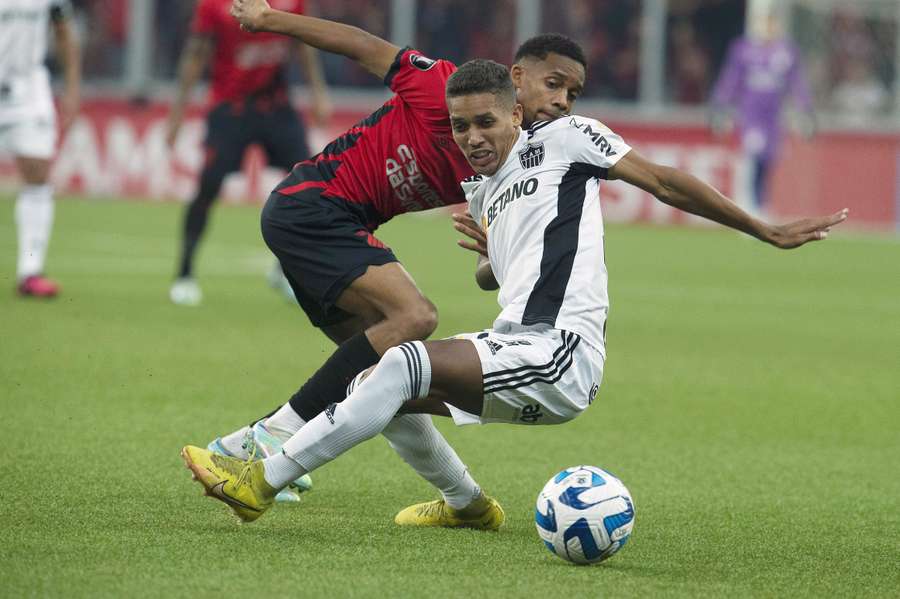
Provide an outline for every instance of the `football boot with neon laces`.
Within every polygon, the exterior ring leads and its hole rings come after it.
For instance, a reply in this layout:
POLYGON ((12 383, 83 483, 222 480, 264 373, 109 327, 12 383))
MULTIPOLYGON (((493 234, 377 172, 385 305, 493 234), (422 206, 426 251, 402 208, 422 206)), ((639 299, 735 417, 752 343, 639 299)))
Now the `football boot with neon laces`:
MULTIPOLYGON (((261 421, 250 428, 245 435, 242 445, 248 456, 254 446, 257 450, 256 459, 262 459, 280 451, 282 442, 267 429, 261 421)), ((312 482, 309 475, 304 475, 291 483, 289 486, 278 492, 275 502, 282 503, 296 503, 300 501, 300 493, 311 490, 312 482)), ((219 437, 208 444, 207 449, 212 452, 221 455, 238 459, 243 459, 241 455, 236 455, 227 449, 219 437)))
POLYGON ((219 500, 228 505, 242 522, 253 522, 275 504, 276 490, 265 481, 263 461, 256 459, 256 451, 252 451, 249 460, 242 460, 216 454, 207 449, 187 445, 182 450, 181 454, 187 467, 192 473, 192 477, 204 487, 206 495, 219 500))

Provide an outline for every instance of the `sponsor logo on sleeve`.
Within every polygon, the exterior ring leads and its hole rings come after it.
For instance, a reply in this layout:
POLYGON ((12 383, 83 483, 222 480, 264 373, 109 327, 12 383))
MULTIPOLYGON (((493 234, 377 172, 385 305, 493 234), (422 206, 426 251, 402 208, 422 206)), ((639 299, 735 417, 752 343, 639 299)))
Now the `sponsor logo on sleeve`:
POLYGON ((410 61, 411 65, 418 69, 422 71, 427 71, 433 67, 436 63, 436 61, 425 56, 420 54, 412 54, 410 57, 410 61))
POLYGON ((599 148, 599 149, 606 157, 615 156, 617 153, 609 142, 603 135, 601 130, 594 130, 590 124, 577 121, 575 118, 571 118, 569 124, 579 130, 591 139, 592 143, 599 148))

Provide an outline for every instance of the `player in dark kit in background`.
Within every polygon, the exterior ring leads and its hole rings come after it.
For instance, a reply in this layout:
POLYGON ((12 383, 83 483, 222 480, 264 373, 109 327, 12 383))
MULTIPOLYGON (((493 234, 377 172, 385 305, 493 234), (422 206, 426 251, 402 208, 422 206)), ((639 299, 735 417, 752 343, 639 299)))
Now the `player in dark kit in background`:
MULTIPOLYGON (((202 299, 202 293, 193 276, 194 254, 206 227, 210 207, 220 192, 223 181, 228 174, 239 170, 246 147, 257 142, 264 148, 270 165, 287 170, 310 155, 302 122, 290 101, 284 71, 292 53, 296 51, 311 88, 313 114, 317 122, 324 123, 330 111, 328 98, 315 50, 277 35, 253 35, 243 30, 229 15, 231 0, 198 0, 191 32, 180 62, 178 96, 172 107, 167 124, 167 141, 171 148, 175 143, 190 92, 212 57, 210 106, 207 116, 207 136, 205 144, 205 160, 196 193, 185 213, 183 240, 177 278, 170 291, 171 301, 183 305, 198 305, 202 299)), ((305 0, 281 0, 278 4, 286 10, 302 13, 305 0)))
MULTIPOLYGON (((437 328, 437 312, 390 250, 372 235, 376 227, 398 214, 466 201, 458 182, 475 173, 453 141, 444 95, 445 82, 457 68, 451 62, 430 59, 414 49, 402 49, 359 29, 337 23, 271 10, 266 2, 235 0, 233 12, 245 28, 287 34, 315 47, 349 57, 383 80, 396 94, 378 110, 329 145, 320 154, 296 166, 271 195, 262 213, 263 238, 279 259, 300 304, 312 322, 340 347, 289 401, 267 419, 213 441, 209 448, 222 454, 247 458, 247 434, 265 451, 276 444, 260 443, 260 439, 286 438, 332 404, 342 401, 348 384, 356 374, 375 363, 391 345, 426 338, 437 328)), ((529 40, 517 54, 517 63, 512 69, 529 122, 566 115, 583 88, 586 62, 582 50, 569 39, 551 34, 529 40)), ((490 527, 503 522, 497 506, 488 504, 462 463, 425 414, 409 414, 397 419, 384 433, 394 449, 424 477, 441 490, 451 508, 474 507, 473 518, 484 517, 484 509, 494 509, 490 527)), ((444 525, 457 520, 437 519, 434 523, 444 525)))

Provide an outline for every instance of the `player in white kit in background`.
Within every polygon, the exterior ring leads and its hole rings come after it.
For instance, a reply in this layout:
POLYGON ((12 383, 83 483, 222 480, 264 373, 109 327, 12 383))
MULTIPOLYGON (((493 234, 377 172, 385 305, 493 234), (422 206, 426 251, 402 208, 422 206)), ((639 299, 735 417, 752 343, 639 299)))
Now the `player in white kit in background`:
MULTIPOLYGON (((523 111, 506 67, 490 61, 474 60, 460 67, 448 80, 446 95, 455 141, 479 176, 467 181, 470 212, 486 234, 485 260, 479 265, 479 285, 499 282, 501 311, 492 329, 440 341, 410 342, 387 350, 377 365, 353 380, 346 401, 333 405, 308 422, 283 444, 282 451, 259 461, 244 462, 189 445, 181 451, 187 466, 209 495, 228 504, 241 519, 252 522, 273 505, 276 491, 382 431, 399 412, 452 416, 458 424, 497 422, 531 425, 562 423, 576 417, 590 405, 599 386, 605 358, 604 333, 608 305, 601 208, 597 199, 600 179, 621 179, 654 194, 661 201, 725 224, 785 249, 825 238, 830 228, 846 219, 846 211, 776 227, 755 219, 711 187, 682 172, 648 162, 605 126, 590 118, 567 116, 520 130, 523 111)), ((494 501, 479 492, 475 500, 488 518, 494 501)))
POLYGON ((71 7, 68 0, 0 0, 0 153, 14 155, 23 184, 16 202, 15 210, 18 238, 17 291, 22 297, 54 297, 59 291, 59 285, 44 276, 44 263, 52 229, 54 210, 53 190, 49 183, 49 173, 57 142, 57 120, 48 72, 44 64, 48 49, 48 35, 51 25, 55 35, 55 48, 64 68, 65 89, 60 101, 60 129, 65 131, 77 114, 80 101, 80 50, 71 21, 71 7))

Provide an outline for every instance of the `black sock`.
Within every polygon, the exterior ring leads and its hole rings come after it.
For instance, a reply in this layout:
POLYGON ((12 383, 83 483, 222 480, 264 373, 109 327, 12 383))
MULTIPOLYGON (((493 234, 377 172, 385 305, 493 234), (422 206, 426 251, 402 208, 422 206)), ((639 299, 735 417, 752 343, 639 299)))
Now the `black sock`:
POLYGON ((192 276, 194 255, 206 228, 210 210, 220 190, 225 177, 228 173, 227 167, 222 164, 217 163, 205 166, 201 173, 197 193, 188 206, 185 213, 183 228, 183 241, 181 257, 179 264, 178 277, 183 278, 192 276))
POLYGON ((209 209, 211 202, 198 198, 187 209, 184 222, 182 250, 178 273, 179 279, 192 276, 193 259, 200 239, 206 227, 209 209))
POLYGON ((183 244, 181 258, 178 271, 178 278, 191 278, 193 271, 193 259, 199 237, 193 237, 191 238, 186 238, 183 244))
POLYGON ((346 389, 352 379, 360 372, 377 363, 381 356, 374 350, 364 332, 356 335, 341 344, 331 356, 291 398, 289 402, 296 413, 306 421, 310 421, 330 404, 342 402, 346 395, 346 389))

